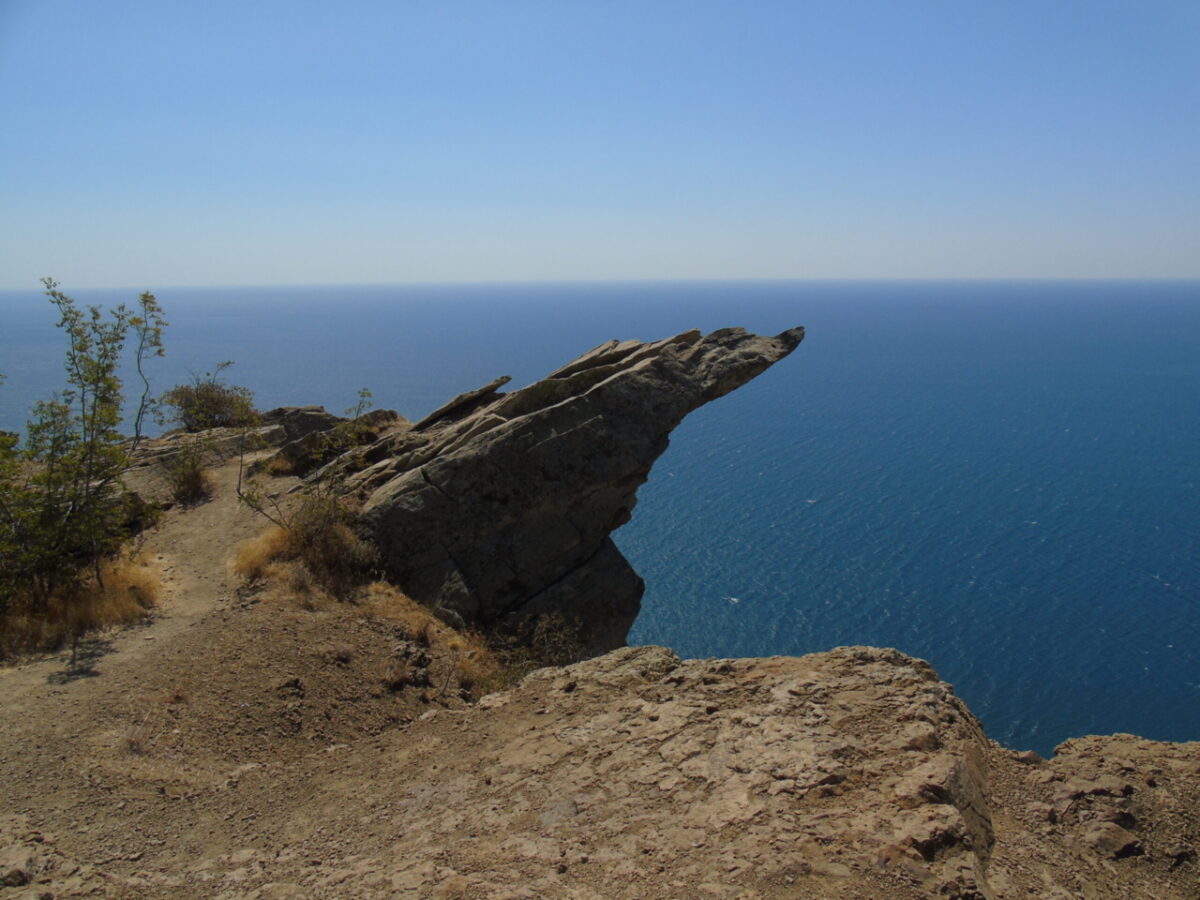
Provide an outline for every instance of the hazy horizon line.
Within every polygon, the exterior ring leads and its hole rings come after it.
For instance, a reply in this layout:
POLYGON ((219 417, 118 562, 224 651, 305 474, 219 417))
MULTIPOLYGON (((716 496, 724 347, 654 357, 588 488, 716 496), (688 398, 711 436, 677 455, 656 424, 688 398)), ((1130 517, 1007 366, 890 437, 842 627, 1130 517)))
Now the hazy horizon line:
MULTIPOLYGON (((541 287, 613 284, 674 284, 807 283, 816 284, 849 283, 960 284, 979 283, 1084 283, 1105 284, 1136 283, 1181 283, 1200 282, 1200 275, 1190 276, 931 276, 924 277, 906 276, 744 277, 663 277, 649 278, 621 277, 601 278, 417 280, 409 281, 325 282, 178 283, 151 287, 122 284, 71 285, 59 281, 61 288, 71 291, 118 291, 209 290, 301 288, 323 289, 408 287, 417 288, 487 286, 534 286, 541 287)), ((44 293, 41 287, 0 286, 0 294, 44 293)))

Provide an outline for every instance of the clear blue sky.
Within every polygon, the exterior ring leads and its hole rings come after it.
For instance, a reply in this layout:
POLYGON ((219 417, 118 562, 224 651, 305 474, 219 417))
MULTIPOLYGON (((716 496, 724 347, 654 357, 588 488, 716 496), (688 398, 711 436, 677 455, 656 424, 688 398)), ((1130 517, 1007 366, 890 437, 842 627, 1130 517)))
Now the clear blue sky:
POLYGON ((1200 277, 1200 1, 831 0, 827 2, 524 0, 408 2, 0 0, 0 288, 31 288, 46 273, 73 287, 636 278, 1200 277))

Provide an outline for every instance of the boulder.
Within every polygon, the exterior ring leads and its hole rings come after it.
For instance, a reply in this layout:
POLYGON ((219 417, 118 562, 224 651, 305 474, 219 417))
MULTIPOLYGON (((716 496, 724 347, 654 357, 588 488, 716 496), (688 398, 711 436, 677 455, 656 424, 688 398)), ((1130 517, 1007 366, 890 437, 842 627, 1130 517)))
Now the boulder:
POLYGON ((361 524, 379 547, 388 576, 407 593, 453 623, 520 633, 545 616, 558 617, 580 636, 579 656, 590 656, 622 646, 639 609, 644 585, 608 535, 631 518, 638 489, 667 445, 670 432, 690 411, 737 388, 791 352, 804 337, 797 327, 774 337, 757 336, 740 329, 724 329, 705 336, 694 330, 658 342, 610 341, 530 386, 505 395, 498 391, 504 379, 463 395, 409 429, 385 436, 359 454, 370 465, 347 481, 363 501, 361 524))
POLYGON ((261 413, 261 420, 264 424, 281 426, 284 430, 288 442, 299 440, 312 433, 327 431, 347 419, 327 412, 323 406, 311 406, 298 407, 280 407, 261 413))

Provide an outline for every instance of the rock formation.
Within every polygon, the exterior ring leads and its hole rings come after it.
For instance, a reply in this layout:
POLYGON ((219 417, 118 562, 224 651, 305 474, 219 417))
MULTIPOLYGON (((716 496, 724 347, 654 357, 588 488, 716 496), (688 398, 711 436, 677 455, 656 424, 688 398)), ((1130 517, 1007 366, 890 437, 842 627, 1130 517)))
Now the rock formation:
POLYGON ((689 412, 747 382, 793 350, 804 336, 798 327, 772 338, 727 328, 704 337, 696 330, 653 343, 611 340, 534 384, 509 394, 499 392, 507 377, 457 398, 412 427, 393 431, 358 456, 370 466, 348 480, 364 501, 362 521, 380 549, 391 581, 453 623, 514 630, 545 615, 557 616, 581 637, 583 656, 621 647, 640 607, 643 584, 608 535, 630 519, 638 488, 668 445, 668 434, 689 412))

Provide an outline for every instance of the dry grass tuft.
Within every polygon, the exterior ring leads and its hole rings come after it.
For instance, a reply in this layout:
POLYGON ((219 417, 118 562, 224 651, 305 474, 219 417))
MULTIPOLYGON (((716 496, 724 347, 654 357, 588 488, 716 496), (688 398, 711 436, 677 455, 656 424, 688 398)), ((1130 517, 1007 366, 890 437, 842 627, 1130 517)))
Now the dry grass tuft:
MULTIPOLYGON (((429 611, 386 582, 378 581, 368 586, 363 593, 362 606, 364 613, 398 624, 408 640, 430 651, 434 658, 440 659, 437 683, 440 688, 439 696, 444 696, 453 684, 465 698, 481 696, 509 684, 504 665, 492 651, 483 635, 477 632, 460 632, 440 621, 429 611)), ((398 660, 385 674, 384 682, 393 692, 412 682, 412 673, 406 670, 407 662, 398 660)))
POLYGON ((278 477, 291 475, 295 473, 295 466, 293 462, 276 453, 265 464, 263 468, 267 474, 278 477))
POLYGON ((427 648, 442 640, 442 634, 453 634, 452 630, 442 623, 425 608, 421 606, 392 585, 378 580, 366 587, 362 602, 363 610, 372 615, 400 625, 407 638, 427 648))
POLYGON ((153 712, 149 708, 139 719, 135 718, 134 722, 126 733, 123 742, 126 750, 133 755, 142 756, 150 754, 154 746, 156 734, 155 724, 151 721, 153 712))
POLYGON ((146 617, 161 598, 162 586, 157 574, 141 556, 123 556, 104 562, 101 567, 102 589, 93 576, 84 579, 74 587, 50 598, 41 608, 33 608, 28 598, 16 598, 0 618, 0 656, 30 651, 55 649, 88 632, 125 625, 146 617))
POLYGON ((268 569, 272 563, 289 555, 290 537, 288 531, 278 526, 273 526, 261 534, 240 544, 236 552, 232 567, 235 574, 251 583, 261 580, 267 573, 268 569))
POLYGON ((538 616, 528 621, 514 633, 493 635, 487 643, 492 658, 497 661, 498 673, 488 682, 486 691, 500 690, 515 685, 527 675, 540 668, 566 666, 582 658, 583 654, 579 625, 566 619, 558 612, 538 616))
POLYGON ((476 632, 469 632, 461 635, 451 644, 455 651, 454 666, 456 680, 461 691, 468 695, 478 697, 502 688, 509 683, 505 667, 489 647, 483 635, 476 632))
POLYGON ((413 666, 406 660, 396 660, 389 664, 383 676, 382 680, 386 689, 394 693, 402 690, 413 681, 413 666))
POLYGON ((287 586, 297 597, 307 598, 314 592, 315 586, 313 578, 307 567, 302 564, 294 564, 289 567, 287 574, 287 586))

